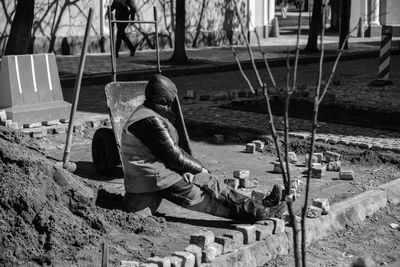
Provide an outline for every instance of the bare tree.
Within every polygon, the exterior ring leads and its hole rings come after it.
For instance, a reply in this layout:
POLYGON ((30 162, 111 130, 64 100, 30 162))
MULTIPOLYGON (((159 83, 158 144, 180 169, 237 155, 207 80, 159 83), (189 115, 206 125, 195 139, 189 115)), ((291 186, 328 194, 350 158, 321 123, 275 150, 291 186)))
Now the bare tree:
POLYGON ((185 47, 185 43, 186 39, 185 34, 185 19, 186 15, 185 4, 185 0, 176 0, 176 25, 175 32, 174 51, 170 61, 180 64, 186 63, 188 59, 186 54, 185 47))
POLYGON ((200 33, 202 20, 204 12, 207 2, 207 0, 203 0, 202 2, 202 6, 198 23, 196 29, 196 33, 192 43, 192 47, 194 48, 197 47, 197 41, 200 33))
POLYGON ((28 54, 31 40, 32 33, 32 29, 34 13, 35 0, 18 0, 15 15, 11 27, 10 33, 4 55, 9 55, 28 54))

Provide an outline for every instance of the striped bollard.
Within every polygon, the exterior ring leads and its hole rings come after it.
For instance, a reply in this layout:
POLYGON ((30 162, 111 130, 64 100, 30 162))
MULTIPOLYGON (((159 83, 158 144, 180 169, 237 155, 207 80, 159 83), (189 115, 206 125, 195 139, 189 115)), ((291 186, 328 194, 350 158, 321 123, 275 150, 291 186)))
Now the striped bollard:
POLYGON ((380 54, 378 62, 379 66, 378 71, 378 79, 370 83, 371 86, 376 86, 393 85, 392 81, 389 80, 390 68, 390 56, 391 52, 392 34, 392 26, 383 25, 382 30, 382 37, 381 41, 380 54))

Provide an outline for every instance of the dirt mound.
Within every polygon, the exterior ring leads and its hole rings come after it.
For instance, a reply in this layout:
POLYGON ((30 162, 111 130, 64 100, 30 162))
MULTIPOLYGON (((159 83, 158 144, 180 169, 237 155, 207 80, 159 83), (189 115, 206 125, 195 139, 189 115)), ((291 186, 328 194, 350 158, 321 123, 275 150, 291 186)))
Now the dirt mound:
MULTIPOLYGON (((55 162, 48 158, 35 141, 21 133, 10 131, 0 126, 0 227, 1 231, 0 240, 0 265, 16 265, 24 263, 35 263, 39 265, 46 265, 68 266, 72 263, 88 266, 99 265, 100 260, 99 253, 100 243, 106 240, 112 249, 114 242, 108 234, 115 228, 135 233, 150 233, 158 228, 160 218, 149 218, 145 219, 117 210, 106 210, 99 208, 94 205, 96 191, 84 180, 65 171, 54 167, 55 162)), ((123 250, 120 254, 124 254, 123 250)))

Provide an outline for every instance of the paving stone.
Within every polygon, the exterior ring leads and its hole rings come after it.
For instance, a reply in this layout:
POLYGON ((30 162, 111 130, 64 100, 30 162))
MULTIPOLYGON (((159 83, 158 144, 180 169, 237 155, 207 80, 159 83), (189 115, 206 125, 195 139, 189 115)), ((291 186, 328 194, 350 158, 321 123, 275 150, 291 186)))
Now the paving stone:
POLYGON ((181 259, 182 259, 181 267, 194 267, 195 265, 195 255, 189 252, 183 251, 177 251, 179 252, 174 252, 172 255, 177 257, 181 259))
POLYGON ((250 189, 258 186, 258 180, 254 179, 251 179, 245 178, 243 179, 239 179, 239 186, 242 188, 250 189))
POLYGON ((129 261, 121 260, 119 266, 122 267, 139 267, 139 262, 135 261, 129 261))
POLYGON ((62 123, 69 123, 69 119, 64 119, 66 118, 58 120, 62 123))
POLYGON ((198 246, 193 244, 188 246, 185 249, 185 251, 190 253, 194 255, 195 259, 195 267, 199 267, 201 265, 202 259, 202 249, 198 246))
POLYGON ((309 218, 317 218, 321 216, 323 211, 323 209, 318 207, 312 206, 311 206, 307 208, 306 216, 309 218))
POLYGON ((248 153, 254 153, 255 149, 256 149, 256 145, 253 143, 247 143, 246 145, 245 152, 248 153))
POLYGON ((328 199, 320 198, 316 199, 313 199, 312 201, 312 205, 314 206, 322 209, 322 215, 324 215, 328 214, 330 210, 330 206, 329 201, 328 199))
POLYGON ((238 244, 232 239, 228 237, 224 236, 217 236, 219 237, 215 237, 215 243, 222 245, 223 248, 222 253, 223 254, 225 254, 233 251, 238 248, 238 244))
POLYGON ((182 258, 177 257, 173 255, 174 256, 169 256, 164 258, 168 258, 170 262, 171 267, 180 267, 184 265, 182 265, 183 261, 182 258))
POLYGON ((326 170, 328 171, 332 171, 339 172, 341 168, 341 162, 339 161, 332 161, 327 163, 327 167, 326 170))
POLYGON ((23 124, 23 128, 34 128, 41 127, 42 125, 42 123, 40 122, 36 122, 34 123, 27 123, 23 124))
POLYGON ((270 218, 269 220, 273 221, 274 225, 274 229, 273 234, 283 233, 285 228, 285 221, 281 219, 277 218, 270 218))
POLYGON ((298 158, 295 152, 288 152, 288 155, 289 161, 292 165, 293 164, 297 163, 298 159, 298 158))
POLYGON ((85 123, 87 127, 97 129, 95 128, 99 128, 101 125, 101 124, 100 120, 93 120, 89 121, 86 121, 85 123))
POLYGON ((146 261, 148 263, 153 263, 157 265, 159 267, 171 267, 171 263, 169 259, 170 258, 164 257, 164 258, 155 256, 157 257, 155 257, 147 258, 146 261))
POLYGON ((237 247, 241 247, 244 243, 244 236, 242 232, 241 231, 237 231, 234 230, 230 231, 229 231, 222 235, 225 237, 227 237, 233 240, 237 245, 237 247))
POLYGON ((6 111, 4 110, 0 110, 0 121, 6 121, 7 119, 6 111))
MULTIPOLYGON (((275 161, 274 164, 274 173, 280 173, 278 174, 285 172, 286 172, 286 162, 282 162, 282 164, 283 168, 282 168, 280 163, 279 161, 275 161)), ((289 163, 289 169, 291 172, 292 167, 291 163, 290 165, 289 163)))
POLYGON ((250 244, 256 241, 256 235, 255 231, 256 229, 254 225, 236 225, 236 230, 237 230, 243 233, 243 243, 246 244, 250 244))
POLYGON ((233 173, 233 177, 236 178, 242 179, 249 178, 250 174, 250 171, 248 170, 235 170, 233 173))
POLYGON ((325 175, 326 167, 323 165, 319 163, 312 163, 311 170, 311 176, 312 178, 316 178, 320 179, 325 175))
POLYGON ((223 249, 222 245, 215 243, 212 244, 202 251, 202 262, 207 263, 212 262, 214 259, 222 254, 223 249))
POLYGON ((255 228, 256 226, 256 241, 264 240, 269 236, 273 234, 275 226, 274 227, 274 222, 271 220, 264 220, 266 221, 261 221, 256 223, 255 228))
POLYGON ((31 137, 34 138, 39 139, 44 137, 47 136, 47 131, 46 129, 43 129, 39 130, 33 130, 30 134, 31 137))
POLYGON ((255 151, 262 152, 263 152, 265 144, 263 141, 259 140, 255 140, 251 142, 255 144, 255 151))
POLYGON ((322 153, 314 153, 313 155, 317 157, 317 161, 318 163, 322 163, 324 156, 324 154, 322 153))
POLYGON ((263 192, 255 190, 253 190, 251 194, 251 198, 255 199, 256 200, 261 201, 265 198, 266 194, 263 192))
POLYGON ((60 123, 60 121, 58 120, 51 120, 49 121, 44 121, 43 120, 42 125, 47 126, 59 125, 60 123))
MULTIPOLYGON (((314 154, 313 153, 312 162, 313 163, 318 163, 318 157, 314 154)), ((309 154, 306 154, 305 157, 305 164, 307 167, 309 160, 309 154)))
POLYGON ((354 174, 353 170, 343 170, 339 172, 339 179, 344 180, 354 180, 354 174))
POLYGON ((190 236, 190 244, 193 244, 198 246, 202 249, 204 249, 206 248, 214 242, 214 234, 212 231, 208 231, 202 230, 198 233, 190 236))
POLYGON ((332 162, 339 161, 341 156, 339 153, 330 151, 326 151, 325 154, 325 158, 326 162, 332 162))
POLYGON ((224 142, 224 135, 219 134, 215 134, 213 138, 215 144, 223 144, 224 142))
POLYGON ((230 187, 236 190, 237 189, 238 189, 240 183, 239 179, 235 178, 224 178, 224 183, 230 187))
POLYGON ((18 130, 19 128, 19 126, 17 122, 13 122, 12 120, 6 120, 4 121, 0 121, 0 125, 1 125, 14 130, 18 130))

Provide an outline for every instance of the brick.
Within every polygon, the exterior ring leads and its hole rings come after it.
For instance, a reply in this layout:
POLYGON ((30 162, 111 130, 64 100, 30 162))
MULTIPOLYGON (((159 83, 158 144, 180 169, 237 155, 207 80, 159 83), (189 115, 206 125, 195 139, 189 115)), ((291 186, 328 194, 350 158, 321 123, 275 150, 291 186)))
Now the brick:
POLYGON ((225 236, 217 236, 219 237, 215 237, 215 243, 222 245, 223 248, 222 253, 223 254, 225 254, 233 251, 238 248, 238 244, 232 239, 225 236))
POLYGON ((245 179, 239 179, 239 185, 241 188, 245 188, 248 189, 253 188, 258 186, 258 181, 255 179, 249 179, 243 178, 245 179))
POLYGON ((255 150, 259 152, 263 152, 265 144, 263 141, 259 140, 255 140, 251 142, 255 144, 255 150))
POLYGON ((250 174, 250 171, 248 170, 237 170, 233 172, 233 177, 236 178, 242 179, 249 178, 250 174))
POLYGON ((329 200, 327 199, 321 198, 317 198, 319 199, 313 199, 312 201, 312 205, 314 206, 322 209, 322 215, 325 215, 329 213, 330 209, 329 200))
POLYGON ((183 251, 177 251, 179 252, 174 252, 172 255, 177 257, 181 259, 182 260, 181 265, 183 267, 194 267, 195 265, 195 255, 189 252, 183 251))
POLYGON ((168 258, 170 262, 170 266, 173 267, 181 267, 183 262, 182 258, 177 257, 173 255, 174 256, 169 256, 164 258, 168 258))
POLYGON ((265 198, 266 194, 264 192, 253 190, 251 194, 251 198, 252 198, 256 200, 261 201, 265 198))
POLYGON ((6 111, 4 110, 0 110, 0 121, 6 121, 7 119, 6 111))
POLYGON ((139 267, 139 262, 135 261, 129 261, 121 260, 120 263, 120 265, 118 266, 123 267, 139 267))
MULTIPOLYGON (((274 162, 274 173, 283 173, 283 171, 286 172, 286 163, 284 162, 282 162, 283 169, 281 166, 280 162, 279 161, 275 161, 277 162, 274 162)), ((291 168, 290 164, 289 166, 289 170, 291 168)))
POLYGON ((317 207, 313 206, 311 206, 307 208, 306 216, 309 218, 317 218, 321 216, 323 211, 322 208, 317 207))
POLYGON ((222 253, 223 248, 222 245, 215 243, 213 243, 205 249, 203 250, 202 255, 202 262, 207 263, 211 262, 217 257, 221 255, 222 253))
POLYGON ((148 263, 152 263, 157 264, 158 267, 171 267, 171 263, 169 259, 170 258, 164 257, 165 258, 159 257, 150 257, 152 258, 147 258, 146 261, 148 263))
POLYGON ((324 156, 324 154, 322 153, 314 153, 314 157, 315 155, 317 157, 317 161, 318 163, 322 163, 324 156))
POLYGON ((195 99, 196 97, 196 91, 192 90, 187 90, 186 93, 186 98, 191 99, 195 99))
POLYGON ((214 234, 212 231, 208 231, 202 230, 198 233, 199 234, 191 235, 190 240, 190 244, 193 244, 198 246, 202 249, 204 249, 206 248, 214 242, 214 234))
POLYGON ((236 225, 236 230, 237 230, 243 233, 243 243, 246 244, 250 244, 254 243, 256 239, 256 235, 255 231, 256 229, 254 225, 236 225))
POLYGON ((235 178, 225 178, 224 181, 225 184, 232 188, 236 190, 237 189, 238 189, 240 183, 239 179, 235 178))
POLYGON ((316 178, 321 178, 325 175, 326 167, 319 163, 313 163, 311 167, 311 177, 316 178))
POLYGON ((225 237, 232 239, 236 244, 238 248, 242 246, 244 243, 244 236, 242 232, 233 230, 231 231, 229 231, 222 235, 225 237))
POLYGON ((273 221, 274 225, 274 229, 273 234, 283 233, 285 228, 285 221, 277 218, 270 218, 269 220, 273 221))
POLYGON ((326 151, 325 154, 325 156, 326 162, 330 162, 339 161, 341 156, 339 153, 334 152, 330 151, 326 151))
POLYGON ((43 120, 42 125, 47 126, 58 125, 60 124, 59 120, 52 120, 48 121, 44 121, 43 120))
POLYGON ((245 152, 248 153, 254 153, 256 146, 254 143, 247 143, 246 145, 245 152))
POLYGON ((353 170, 343 170, 339 172, 339 179, 344 180, 354 180, 354 174, 353 170))
POLYGON ((330 161, 332 162, 328 162, 327 167, 327 171, 332 171, 339 172, 341 168, 341 162, 339 161, 330 161))
POLYGON ((213 137, 213 140, 215 144, 220 144, 224 143, 224 135, 219 134, 215 134, 213 137))
POLYGON ((47 131, 46 129, 42 129, 37 131, 32 131, 30 134, 30 135, 32 138, 36 138, 39 139, 44 137, 47 136, 47 131))
MULTIPOLYGON (((312 163, 319 163, 318 161, 318 157, 313 154, 312 161, 312 163)), ((305 157, 305 164, 307 167, 309 159, 309 154, 306 154, 305 157)))
POLYGON ((290 163, 293 164, 297 163, 298 159, 296 153, 294 152, 288 152, 288 158, 290 163))
POLYGON ((263 221, 257 222, 256 226, 255 224, 256 230, 256 241, 264 240, 269 236, 273 234, 274 230, 274 222, 271 220, 267 220, 263 221))
POLYGON ((37 128, 42 126, 42 123, 40 122, 37 122, 33 123, 27 123, 23 124, 23 128, 37 128))
POLYGON ((197 267, 201 265, 202 257, 202 249, 198 246, 193 244, 188 246, 185 249, 185 251, 190 253, 194 255, 195 259, 195 266, 197 267))

